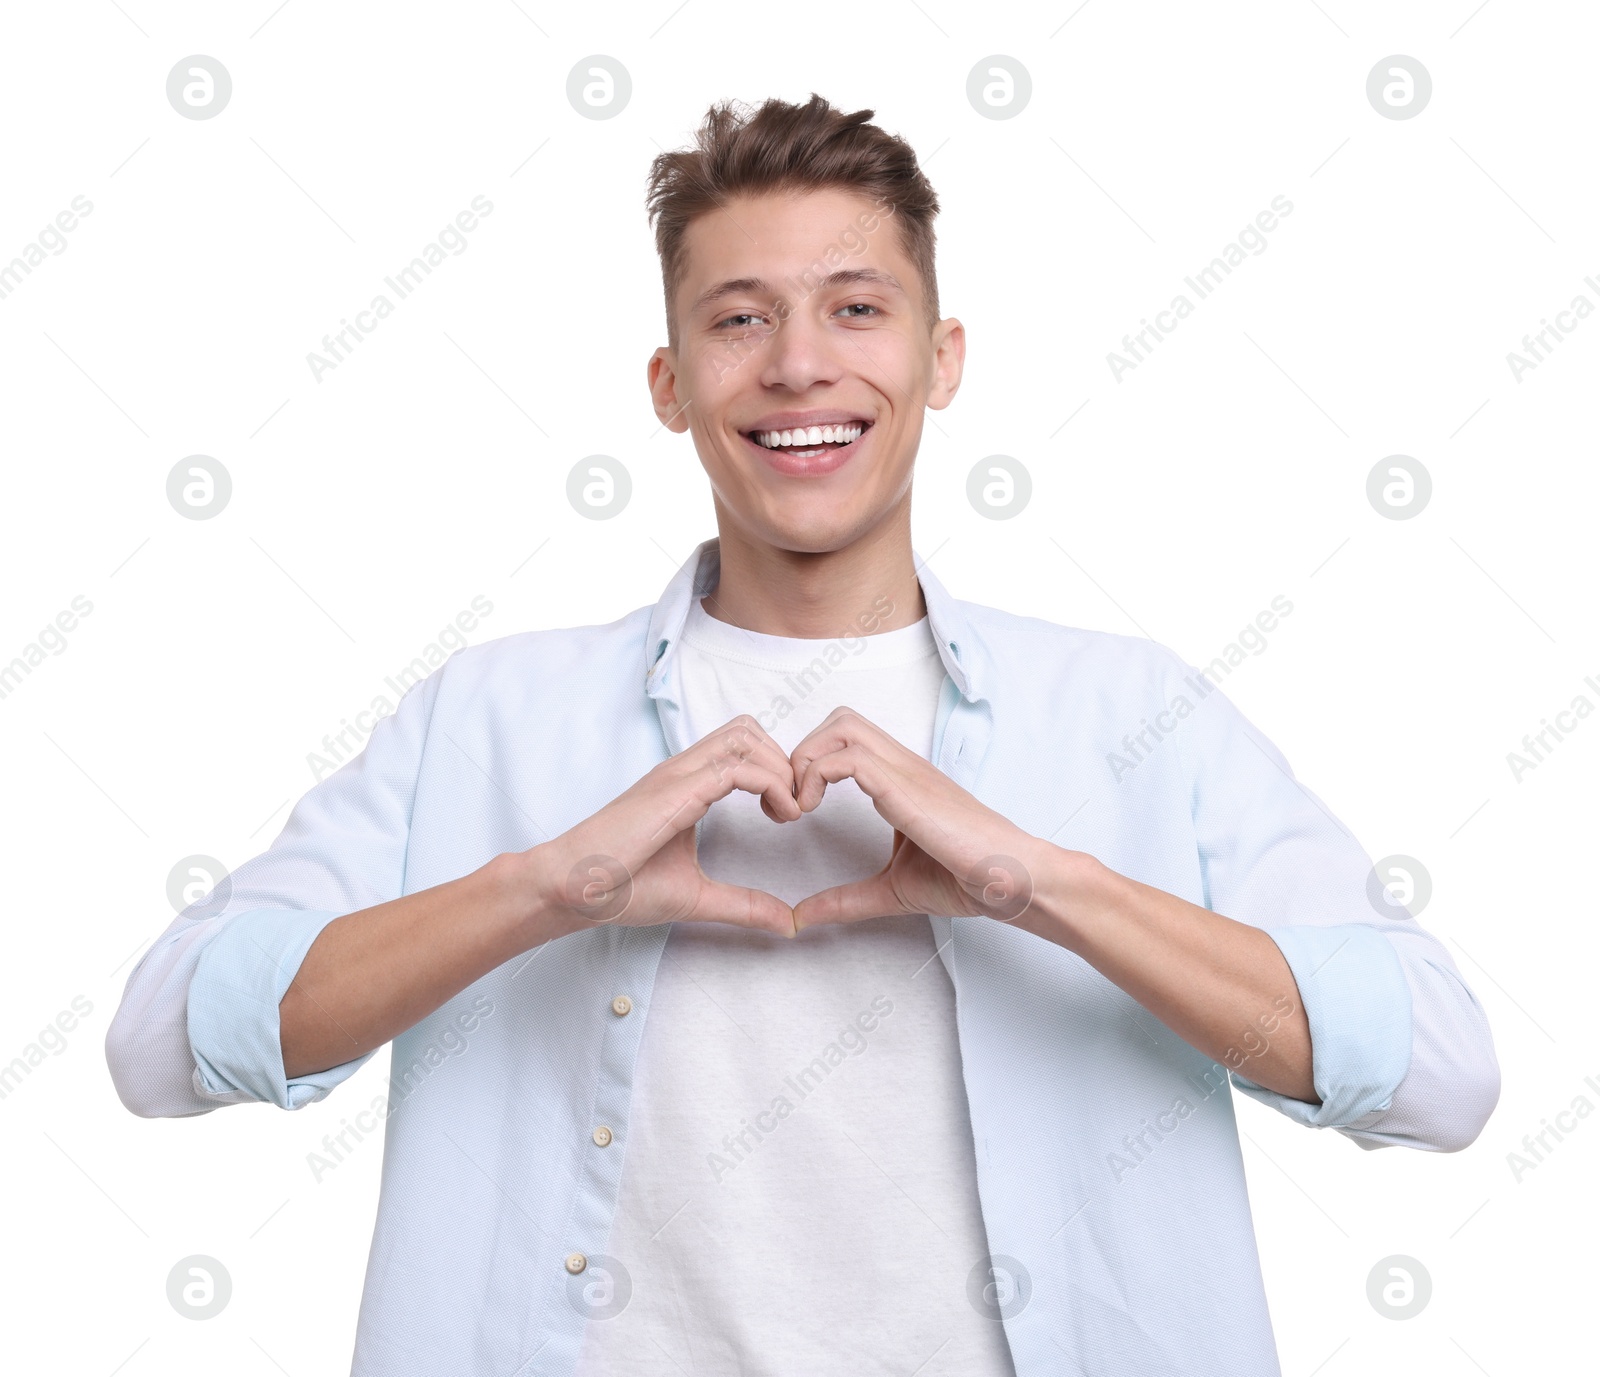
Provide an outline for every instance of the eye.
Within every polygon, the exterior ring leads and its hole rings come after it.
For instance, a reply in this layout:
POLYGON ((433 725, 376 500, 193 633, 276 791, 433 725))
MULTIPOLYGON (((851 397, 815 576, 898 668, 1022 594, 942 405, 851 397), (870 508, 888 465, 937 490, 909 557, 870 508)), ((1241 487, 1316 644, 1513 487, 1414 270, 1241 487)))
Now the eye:
POLYGON ((752 313, 737 313, 718 322, 713 329, 750 329, 755 327, 750 323, 765 320, 765 318, 752 313))
MULTIPOLYGON (((853 303, 839 309, 848 312, 869 312, 875 314, 882 314, 880 308, 869 303, 853 303)), ((869 318, 863 315, 851 315, 846 318, 857 319, 869 318)))

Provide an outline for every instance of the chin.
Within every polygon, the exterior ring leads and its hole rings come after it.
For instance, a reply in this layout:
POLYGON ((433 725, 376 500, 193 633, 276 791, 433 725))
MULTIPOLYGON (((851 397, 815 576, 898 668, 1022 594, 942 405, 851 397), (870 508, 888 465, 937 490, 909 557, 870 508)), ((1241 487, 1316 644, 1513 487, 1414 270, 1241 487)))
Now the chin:
POLYGON ((768 540, 775 546, 798 553, 817 554, 832 553, 850 546, 877 522, 873 515, 864 513, 842 514, 834 513, 811 520, 796 521, 790 513, 786 520, 768 524, 768 540))

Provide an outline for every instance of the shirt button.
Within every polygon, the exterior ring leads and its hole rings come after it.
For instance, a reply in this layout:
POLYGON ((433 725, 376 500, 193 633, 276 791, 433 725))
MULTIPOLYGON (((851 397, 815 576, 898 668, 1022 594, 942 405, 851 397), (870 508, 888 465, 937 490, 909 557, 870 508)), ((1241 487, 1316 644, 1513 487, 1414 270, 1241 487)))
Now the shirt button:
POLYGON ((618 995, 611 1001, 611 1009, 616 1016, 625 1016, 630 1013, 633 1006, 630 998, 625 995, 618 995))
POLYGON ((567 1257, 565 1261, 565 1267, 568 1272, 575 1275, 583 1272, 587 1266, 587 1258, 583 1253, 577 1252, 567 1257))
POLYGON ((594 1143, 601 1148, 608 1146, 613 1141, 613 1134, 609 1127, 601 1126, 594 1129, 592 1136, 594 1143))

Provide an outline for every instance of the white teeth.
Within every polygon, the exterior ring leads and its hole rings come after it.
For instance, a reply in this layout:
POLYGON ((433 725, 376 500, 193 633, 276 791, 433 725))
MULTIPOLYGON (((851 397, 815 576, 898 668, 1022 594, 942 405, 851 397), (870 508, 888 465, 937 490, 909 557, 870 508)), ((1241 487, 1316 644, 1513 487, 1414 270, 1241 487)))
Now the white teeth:
POLYGON ((849 443, 860 437, 866 427, 858 422, 845 425, 816 426, 783 431, 754 432, 751 437, 758 443, 767 448, 787 447, 801 445, 838 444, 849 443))

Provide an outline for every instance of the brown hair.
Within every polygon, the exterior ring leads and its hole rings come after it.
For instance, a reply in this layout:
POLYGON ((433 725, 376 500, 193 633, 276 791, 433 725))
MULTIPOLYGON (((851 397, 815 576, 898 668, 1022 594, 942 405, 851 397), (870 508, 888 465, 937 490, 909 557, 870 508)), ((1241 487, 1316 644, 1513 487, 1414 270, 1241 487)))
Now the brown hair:
POLYGON ((923 306, 929 328, 940 319, 936 279, 933 220, 940 207, 909 143, 869 122, 875 112, 869 108, 846 114, 815 93, 802 105, 769 98, 754 110, 728 100, 709 107, 692 148, 660 154, 653 160, 648 177, 647 206, 661 260, 670 345, 678 344, 672 300, 682 277, 686 255, 685 232, 690 221, 738 195, 840 189, 856 191, 877 201, 901 226, 901 246, 923 280, 923 306))

